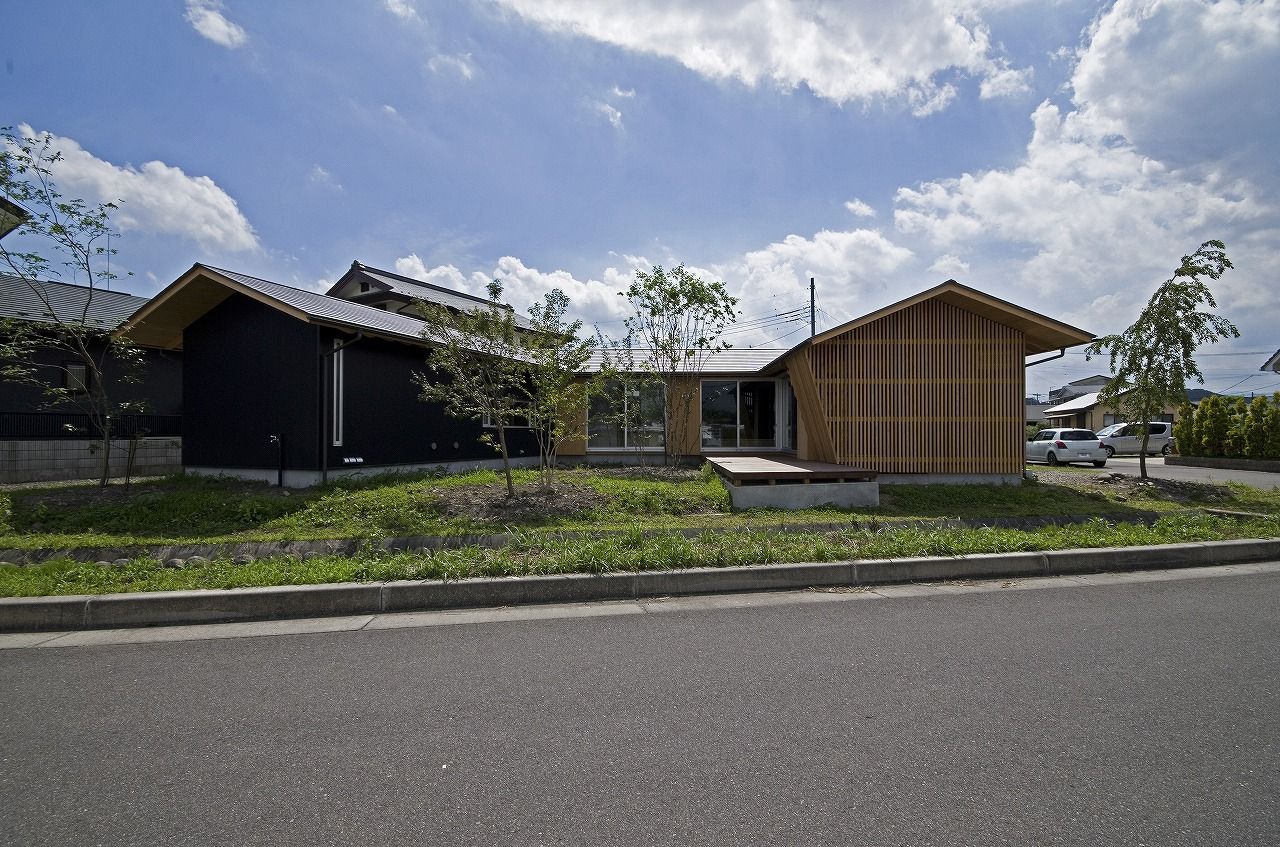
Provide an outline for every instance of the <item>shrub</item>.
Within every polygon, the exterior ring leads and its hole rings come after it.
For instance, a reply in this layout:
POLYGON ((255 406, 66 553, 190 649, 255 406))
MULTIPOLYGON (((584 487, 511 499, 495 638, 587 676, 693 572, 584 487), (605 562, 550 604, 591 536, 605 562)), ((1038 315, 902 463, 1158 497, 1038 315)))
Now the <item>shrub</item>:
POLYGON ((0 492, 0 534, 6 534, 12 530, 12 507, 11 500, 8 494, 4 492, 0 492))
POLYGON ((1261 459, 1265 457, 1267 415, 1270 405, 1265 396, 1257 396, 1249 406, 1243 429, 1244 435, 1244 455, 1249 458, 1256 459, 1261 459))
POLYGON ((1172 428, 1175 447, 1180 455, 1193 455, 1197 452, 1194 434, 1194 425, 1196 410, 1189 402, 1185 402, 1179 407, 1176 420, 1172 428))
POLYGON ((1201 455, 1212 457, 1224 456, 1231 427, 1231 413, 1224 399, 1216 395, 1204 399, 1197 415, 1197 423, 1204 417, 1200 443, 1201 455))

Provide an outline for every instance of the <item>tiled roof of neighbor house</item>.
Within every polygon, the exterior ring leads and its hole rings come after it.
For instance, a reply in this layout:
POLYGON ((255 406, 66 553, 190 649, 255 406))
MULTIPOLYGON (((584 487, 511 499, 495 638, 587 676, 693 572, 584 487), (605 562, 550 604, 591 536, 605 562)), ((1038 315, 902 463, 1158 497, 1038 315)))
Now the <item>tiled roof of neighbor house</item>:
MULTIPOLYGON (((707 354, 701 361, 701 367, 696 368, 697 372, 706 375, 729 374, 754 374, 786 352, 783 348, 731 348, 707 354)), ((596 351, 583 367, 586 372, 599 372, 604 356, 602 352, 596 351)), ((631 349, 633 363, 638 368, 643 367, 649 353, 648 349, 631 349)), ((692 361, 680 370, 688 372, 694 369, 692 361)), ((612 355, 616 361, 617 356, 616 352, 612 355)))
POLYGON ((86 325, 112 330, 147 302, 147 298, 109 290, 53 281, 30 281, 16 276, 0 274, 0 318, 19 319, 47 323, 79 323, 83 316, 86 325))
MULTIPOLYGON (((331 295, 346 282, 351 273, 355 273, 381 288, 411 299, 424 301, 460 311, 472 310, 480 306, 489 305, 489 301, 484 298, 446 288, 362 264, 354 261, 351 270, 329 289, 327 294, 331 295)), ((514 317, 516 326, 528 329, 531 325, 528 319, 516 313, 514 317)))
POLYGON ((1260 370, 1265 371, 1275 371, 1280 372, 1280 350, 1278 350, 1261 366, 1260 370))
POLYGON ((1099 374, 1079 379, 1067 383, 1067 385, 1075 385, 1090 384, 1099 382, 1109 382, 1111 378, 1104 375, 1099 374))
POLYGON ((290 306, 318 320, 420 341, 424 323, 418 319, 339 298, 295 288, 248 275, 211 266, 201 265, 271 298, 290 306))
POLYGON ((1053 407, 1049 408, 1044 411, 1044 416, 1051 416, 1086 410, 1096 405, 1098 401, 1099 392, 1085 394, 1053 407))

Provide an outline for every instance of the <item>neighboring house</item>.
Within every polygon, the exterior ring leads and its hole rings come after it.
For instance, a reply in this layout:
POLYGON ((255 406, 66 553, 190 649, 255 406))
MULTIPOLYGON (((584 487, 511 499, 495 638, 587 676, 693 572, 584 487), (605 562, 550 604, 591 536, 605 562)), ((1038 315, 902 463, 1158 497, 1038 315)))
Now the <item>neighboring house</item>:
POLYGON ((1029 425, 1043 422, 1045 418, 1044 414, 1047 409, 1051 408, 1051 404, 1036 402, 1031 402, 1029 400, 1024 403, 1024 415, 1025 423, 1029 425))
MULTIPOLYGON (((383 310, 417 317, 413 305, 418 301, 432 302, 455 311, 468 310, 491 304, 486 299, 375 268, 354 261, 350 269, 326 292, 326 296, 338 298, 383 310)), ((529 319, 514 313, 514 324, 519 328, 530 328, 529 319)))
MULTIPOLYGON (((497 460, 493 448, 480 443, 482 423, 447 418, 439 407, 419 401, 413 376, 426 370, 421 321, 393 309, 346 298, 369 299, 379 279, 388 286, 377 297, 417 284, 359 264, 325 296, 198 263, 131 317, 124 325, 136 342, 183 352, 185 386, 184 463, 190 471, 273 479, 281 466, 287 485, 308 484, 331 475, 382 469, 471 466, 497 460), (279 454, 273 436, 284 439, 279 454)), ((1091 334, 948 280, 941 285, 809 339, 789 350, 726 350, 711 356, 699 373, 676 377, 669 389, 695 392, 690 419, 677 429, 685 438, 670 451, 683 457, 743 453, 789 453, 801 459, 843 463, 875 471, 886 481, 1018 480, 1024 467, 1024 357, 1089 342, 1091 334)), ((617 460, 642 449, 661 453, 664 392, 660 386, 598 398, 587 412, 587 440, 560 448, 564 460, 617 460), (644 409, 632 428, 617 425, 616 403, 637 403, 644 409)), ((469 308, 487 301, 425 285, 423 295, 456 308, 469 308)), ((508 437, 513 458, 536 462, 536 444, 528 431, 517 430, 508 437)))
MULTIPOLYGON (((146 298, 108 290, 52 281, 33 282, 14 276, 0 274, 0 319, 49 324, 85 320, 88 325, 108 331, 118 327, 123 320, 147 303, 146 298)), ((144 402, 149 415, 181 415, 182 395, 180 357, 156 350, 143 350, 143 368, 139 373, 140 383, 125 382, 109 358, 105 361, 103 377, 107 382, 108 396, 115 402, 144 402)), ((81 411, 75 403, 62 403, 52 407, 41 386, 25 382, 0 379, 0 413, 25 414, 81 411)), ((51 387, 70 388, 87 385, 89 375, 83 362, 74 360, 64 351, 50 348, 36 353, 37 378, 51 387)), ((0 426, 0 438, 17 435, 0 426)), ((97 357, 103 350, 90 351, 97 357)))
MULTIPOLYGON (((1099 392, 1093 392, 1073 399, 1046 410, 1045 419, 1050 427, 1069 427, 1096 431, 1111 424, 1128 422, 1123 416, 1116 413, 1114 409, 1103 407, 1099 402, 1099 392)), ((1154 421, 1174 422, 1177 410, 1176 406, 1166 406, 1161 414, 1155 417, 1154 421)), ((1188 390, 1189 400, 1192 392, 1188 390)))
POLYGON ((1050 391, 1049 395, 1050 407, 1087 394, 1100 392, 1110 381, 1110 377, 1099 374, 1073 381, 1050 391))
POLYGON ((1270 371, 1280 373, 1280 350, 1278 350, 1261 366, 1260 370, 1265 371, 1270 371))

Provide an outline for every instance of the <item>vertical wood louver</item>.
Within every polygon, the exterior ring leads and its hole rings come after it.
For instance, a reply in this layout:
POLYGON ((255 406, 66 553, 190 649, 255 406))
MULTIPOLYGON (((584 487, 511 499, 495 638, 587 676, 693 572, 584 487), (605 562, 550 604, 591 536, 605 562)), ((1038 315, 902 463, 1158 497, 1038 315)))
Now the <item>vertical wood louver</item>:
MULTIPOLYGON (((793 383, 806 416, 820 410, 834 461, 885 473, 1018 474, 1023 468, 1024 335, 1020 330, 931 298, 819 342, 802 351, 812 378, 816 411, 806 399, 805 373, 793 383)), ((827 460, 820 446, 811 458, 827 460)))

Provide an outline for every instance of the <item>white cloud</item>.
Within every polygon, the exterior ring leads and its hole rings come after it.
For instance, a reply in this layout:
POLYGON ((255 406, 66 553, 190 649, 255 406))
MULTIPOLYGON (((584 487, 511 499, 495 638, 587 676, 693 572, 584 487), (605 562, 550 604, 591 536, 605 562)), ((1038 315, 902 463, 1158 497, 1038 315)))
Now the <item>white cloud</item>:
POLYGON ((603 101, 593 101, 590 106, 594 111, 604 116, 613 127, 618 130, 623 130, 623 115, 621 111, 610 104, 603 101))
POLYGON ((315 185, 340 192, 344 190, 340 182, 336 180, 333 174, 319 164, 315 164, 308 175, 308 181, 315 185))
POLYGON ((706 78, 737 81, 752 87, 766 80, 788 90, 805 84, 815 95, 839 104, 904 98, 915 114, 924 115, 945 107, 957 93, 948 78, 973 77, 982 81, 986 97, 1016 93, 1025 87, 1025 71, 1012 69, 991 43, 990 33, 979 15, 985 5, 954 0, 902 0, 889 9, 879 5, 823 0, 799 3, 752 0, 738 3, 684 4, 661 0, 634 0, 626 4, 602 4, 593 0, 497 0, 523 18, 547 30, 571 34, 674 60, 706 78))
POLYGON ((956 278, 965 274, 970 270, 970 265, 954 254, 942 254, 928 267, 929 271, 952 278, 956 278))
POLYGON ((247 40, 247 34, 243 28, 226 17, 223 12, 223 4, 217 0, 187 0, 185 18, 201 36, 221 46, 232 49, 242 46, 247 40))
POLYGON ((614 85, 611 90, 610 94, 616 98, 632 98, 635 96, 636 92, 634 88, 628 89, 622 89, 618 86, 614 85))
POLYGON ((980 85, 980 99, 991 99, 1018 95, 1030 92, 1030 81, 1034 71, 1030 68, 1016 69, 1002 66, 987 75, 980 85))
POLYGON ((392 117, 399 117, 398 110, 393 106, 389 104, 384 104, 382 107, 383 112, 388 115, 392 117))
POLYGON ((384 0, 383 6, 391 13, 402 20, 407 21, 415 21, 420 20, 420 16, 411 0, 384 0))
POLYGON ((473 79, 475 72, 475 68, 472 58, 472 54, 468 53, 451 55, 445 54, 437 54, 428 61, 428 68, 434 73, 451 72, 457 74, 466 80, 473 79))
MULTIPOLYGON (((253 229, 232 198, 207 176, 188 176, 183 170, 160 161, 149 161, 138 167, 130 165, 118 166, 93 156, 72 139, 54 136, 51 145, 64 156, 54 167, 54 176, 67 197, 79 197, 91 202, 123 201, 111 219, 121 230, 183 236, 195 240, 203 250, 258 250, 259 244, 253 229)), ((20 134, 30 137, 37 136, 30 126, 23 125, 19 127, 20 134)))
MULTIPOLYGON (((1271 94, 1272 80, 1280 77, 1280 3, 1223 2, 1210 5, 1190 0, 1120 0, 1096 18, 1077 54, 1070 85, 1073 103, 1067 110, 1045 101, 1031 115, 1032 133, 1022 161, 1013 166, 927 181, 898 191, 894 218, 898 232, 944 249, 962 246, 980 276, 989 276, 1005 296, 1038 299, 1030 305, 1100 333, 1118 331, 1131 322, 1148 295, 1198 243, 1222 237, 1232 257, 1247 257, 1214 286, 1223 312, 1261 336, 1280 323, 1280 306, 1265 270, 1280 247, 1273 197, 1280 186, 1268 141, 1277 129, 1271 94)), ((940 269, 957 256, 949 250, 934 265, 940 269)))
POLYGON ((875 218, 877 213, 871 206, 858 198, 854 198, 853 200, 845 202, 844 207, 853 215, 860 217, 875 218))

